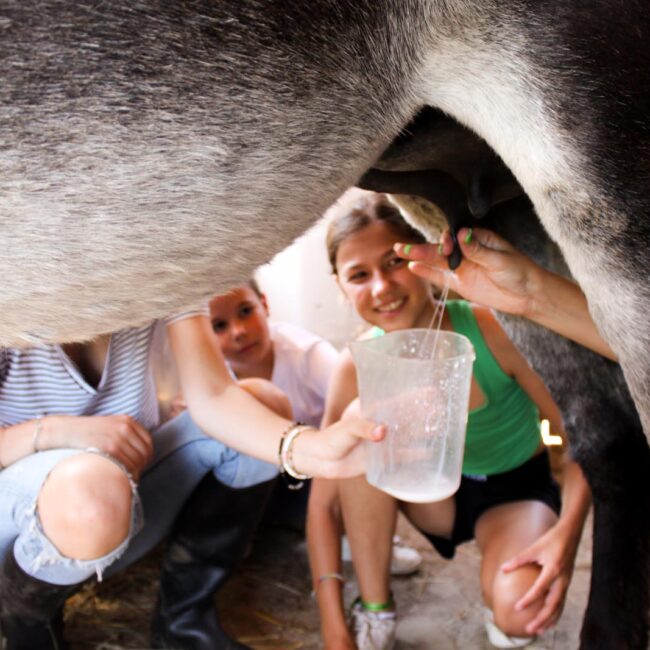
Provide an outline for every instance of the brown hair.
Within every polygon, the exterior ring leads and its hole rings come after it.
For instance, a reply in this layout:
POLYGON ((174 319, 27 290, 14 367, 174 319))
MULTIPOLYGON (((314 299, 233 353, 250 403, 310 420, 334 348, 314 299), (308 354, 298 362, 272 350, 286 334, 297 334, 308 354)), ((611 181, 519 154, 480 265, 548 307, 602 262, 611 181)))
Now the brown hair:
POLYGON ((334 217, 328 227, 326 242, 329 260, 334 274, 337 274, 336 259, 340 245, 349 237, 359 232, 375 222, 383 222, 399 237, 401 242, 412 243, 422 243, 426 241, 424 236, 405 221, 396 207, 390 203, 385 194, 369 194, 358 201, 348 210, 334 217))
POLYGON ((247 283, 249 288, 256 294, 258 298, 262 298, 262 292, 257 282, 254 278, 250 278, 247 283))

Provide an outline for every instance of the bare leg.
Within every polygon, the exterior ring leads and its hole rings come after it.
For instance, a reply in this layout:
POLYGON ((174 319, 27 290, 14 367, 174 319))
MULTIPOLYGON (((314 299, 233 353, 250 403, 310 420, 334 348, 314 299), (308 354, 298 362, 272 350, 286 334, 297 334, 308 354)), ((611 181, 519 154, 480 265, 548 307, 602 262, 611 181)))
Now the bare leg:
POLYGON ((339 491, 345 527, 350 544, 355 570, 359 584, 362 599, 366 602, 385 603, 390 600, 390 565, 392 550, 392 540, 396 524, 397 502, 394 498, 370 485, 364 476, 339 482, 339 491))
POLYGON ((88 560, 104 556, 119 546, 128 535, 131 516, 131 487, 125 472, 114 463, 96 454, 79 454, 63 461, 56 466, 45 483, 38 498, 39 517, 47 537, 64 556, 81 560, 88 560))
MULTIPOLYGON (((61 611, 66 598, 86 576, 84 567, 77 567, 75 562, 66 561, 53 552, 53 546, 62 556, 80 561, 90 561, 91 569, 94 560, 107 556, 122 544, 130 532, 132 488, 126 473, 114 463, 96 454, 82 453, 67 458, 55 464, 40 489, 37 500, 37 514, 40 519, 42 533, 28 521, 22 532, 30 543, 20 545, 19 537, 2 561, 0 581, 0 603, 3 630, 10 648, 46 648, 63 647, 61 611), (33 576, 28 570, 40 571, 49 567, 53 569, 52 577, 62 579, 62 583, 33 576), (16 550, 26 549, 37 552, 37 556, 26 555, 25 569, 19 565, 16 550), (52 562, 45 559, 49 552, 52 562)), ((35 516, 30 508, 30 517, 35 516)))
POLYGON ((401 508, 404 513, 412 524, 424 532, 437 536, 447 538, 451 538, 455 517, 455 502, 453 497, 437 502, 418 504, 405 502, 401 504, 401 508))
POLYGON ((353 650, 355 646, 348 628, 343 599, 343 585, 334 575, 342 573, 341 558, 341 543, 342 523, 338 493, 338 480, 313 479, 309 499, 307 523, 307 537, 309 548, 309 557, 315 593, 317 597, 321 622, 321 631, 323 646, 326 650, 353 650))
POLYGON ((527 565, 511 573, 507 574, 499 570, 501 564, 526 548, 554 525, 557 520, 555 513, 543 503, 535 501, 519 501, 492 508, 482 515, 475 526, 476 539, 483 555, 481 570, 481 584, 485 603, 493 611, 496 625, 506 634, 517 637, 527 637, 526 626, 535 616, 543 604, 541 600, 534 602, 522 612, 515 612, 514 605, 532 585, 540 573, 540 568, 533 565, 527 565))

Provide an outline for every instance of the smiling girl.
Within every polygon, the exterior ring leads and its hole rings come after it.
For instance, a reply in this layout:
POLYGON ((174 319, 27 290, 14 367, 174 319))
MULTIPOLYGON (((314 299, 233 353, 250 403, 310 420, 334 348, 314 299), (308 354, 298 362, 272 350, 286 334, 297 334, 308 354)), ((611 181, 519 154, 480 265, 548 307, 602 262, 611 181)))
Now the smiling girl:
MULTIPOLYGON (((340 481, 315 481, 310 505, 312 569, 321 612, 325 647, 386 650, 394 646, 396 622, 388 569, 391 542, 398 508, 445 558, 453 558, 457 545, 475 538, 482 555, 481 586, 486 608, 486 627, 492 644, 502 647, 522 646, 556 622, 561 613, 589 500, 589 491, 579 467, 570 461, 565 469, 563 503, 551 475, 548 456, 540 436, 540 417, 548 418, 554 431, 561 432, 561 416, 549 393, 488 310, 462 301, 449 301, 444 311, 441 328, 465 334, 475 346, 476 358, 472 380, 462 482, 457 494, 441 502, 417 504, 398 501, 370 485, 364 477, 340 481), (339 498, 361 593, 353 607, 350 633, 344 621, 335 541, 322 532, 334 529, 319 524, 319 535, 314 534, 317 522, 326 519, 339 498)), ((381 195, 363 199, 356 208, 331 222, 327 242, 331 266, 341 289, 356 311, 372 328, 363 336, 371 337, 406 328, 428 327, 437 305, 429 283, 410 272, 406 261, 394 253, 397 242, 416 244, 424 240, 381 195)), ((336 421, 357 394, 356 371, 349 350, 343 351, 328 393, 324 423, 336 421)))

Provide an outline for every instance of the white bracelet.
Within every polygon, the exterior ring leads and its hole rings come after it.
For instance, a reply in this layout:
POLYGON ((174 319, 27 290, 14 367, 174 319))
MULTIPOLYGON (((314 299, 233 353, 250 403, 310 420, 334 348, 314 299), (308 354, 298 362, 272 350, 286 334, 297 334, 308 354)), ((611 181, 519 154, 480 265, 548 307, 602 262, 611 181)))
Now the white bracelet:
POLYGON ((35 453, 39 451, 37 447, 38 443, 38 439, 41 433, 43 424, 43 417, 39 416, 36 423, 32 438, 32 442, 33 452, 35 453))
POLYGON ((280 469, 280 473, 284 476, 288 488, 294 490, 300 489, 304 485, 304 481, 312 477, 298 471, 293 464, 293 444, 296 439, 303 431, 314 428, 298 422, 291 425, 282 435, 280 442, 278 453, 278 458, 280 469))
POLYGON ((311 478, 311 476, 302 473, 297 470, 293 462, 293 443, 302 432, 313 428, 305 425, 298 425, 291 428, 284 438, 284 443, 282 451, 282 464, 287 474, 298 480, 306 480, 311 478))

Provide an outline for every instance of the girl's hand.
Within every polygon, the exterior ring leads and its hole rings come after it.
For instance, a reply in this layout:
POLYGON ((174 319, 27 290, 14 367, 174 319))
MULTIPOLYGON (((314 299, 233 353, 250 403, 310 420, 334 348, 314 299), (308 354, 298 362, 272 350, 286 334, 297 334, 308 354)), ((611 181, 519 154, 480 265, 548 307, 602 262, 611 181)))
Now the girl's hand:
POLYGON ((450 288, 468 300, 503 312, 525 317, 616 362, 617 356, 601 335, 590 315, 585 295, 575 282, 540 267, 496 234, 488 230, 463 228, 458 232, 458 240, 463 256, 460 266, 453 272, 448 270, 447 257, 452 251, 451 235, 445 231, 439 247, 431 244, 409 245, 395 244, 397 255, 409 260, 409 270, 442 288, 445 284, 445 277, 449 278, 450 288))
MULTIPOLYGON (((310 475, 326 478, 349 478, 365 472, 365 454, 360 442, 364 439, 379 441, 385 436, 386 428, 352 414, 349 406, 341 420, 324 429, 306 431, 297 438, 294 444, 293 456, 297 469, 310 475)), ((354 401, 351 406, 354 410, 354 401)))
POLYGON ((110 415, 108 416, 49 416, 44 419, 44 435, 49 441, 48 447, 70 447, 82 449, 94 447, 120 461, 136 480, 152 458, 153 446, 151 434, 134 419, 127 415, 110 415))
POLYGON ((451 289, 468 300, 505 312, 520 315, 529 313, 534 294, 538 268, 529 258, 519 252, 503 239, 489 230, 464 228, 459 231, 458 240, 463 256, 460 266, 453 272, 448 270, 447 256, 451 254, 453 247, 449 231, 443 233, 440 245, 420 244, 411 245, 397 244, 395 248, 397 254, 410 261, 409 268, 413 273, 428 280, 440 288, 444 286, 445 278, 449 277, 451 289))
POLYGON ((536 581, 528 591, 515 605, 516 611, 521 611, 537 600, 543 599, 543 605, 537 615, 526 627, 526 632, 532 636, 541 634, 556 624, 562 612, 573 571, 578 542, 568 539, 560 522, 550 529, 530 546, 502 565, 501 570, 507 573, 527 564, 535 564, 541 567, 541 571, 536 581))

